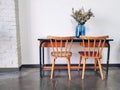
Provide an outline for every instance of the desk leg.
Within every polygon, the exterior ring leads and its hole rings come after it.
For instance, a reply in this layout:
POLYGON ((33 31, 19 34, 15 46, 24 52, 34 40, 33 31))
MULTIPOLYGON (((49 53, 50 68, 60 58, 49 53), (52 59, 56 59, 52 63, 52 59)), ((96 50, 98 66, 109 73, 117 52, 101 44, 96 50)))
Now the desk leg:
POLYGON ((43 56, 43 66, 44 64, 44 47, 42 53, 43 51, 42 55, 43 54, 42 58, 43 56))
MULTIPOLYGON (((41 50, 42 54, 42 67, 44 67, 44 47, 42 47, 42 52, 41 50)), ((44 70, 42 70, 42 76, 44 76, 44 70)))
POLYGON ((42 78, 42 69, 41 56, 42 56, 41 53, 41 46, 42 42, 41 41, 39 48, 39 52, 40 56, 39 54, 40 58, 40 78, 42 78))
POLYGON ((108 46, 107 59, 106 72, 106 76, 108 76, 109 64, 109 60, 110 50, 110 46, 109 42, 107 42, 108 46))

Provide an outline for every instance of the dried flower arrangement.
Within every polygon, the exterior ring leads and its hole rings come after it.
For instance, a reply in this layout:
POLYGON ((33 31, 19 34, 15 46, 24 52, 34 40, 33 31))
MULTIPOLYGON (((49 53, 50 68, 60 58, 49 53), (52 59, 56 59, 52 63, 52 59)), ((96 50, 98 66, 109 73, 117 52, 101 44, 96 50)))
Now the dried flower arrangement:
POLYGON ((75 12, 73 7, 72 9, 72 15, 71 15, 78 23, 82 25, 86 23, 86 20, 87 22, 90 18, 91 17, 93 16, 94 17, 93 13, 92 13, 90 8, 86 13, 83 8, 82 8, 78 10, 75 10, 75 12))

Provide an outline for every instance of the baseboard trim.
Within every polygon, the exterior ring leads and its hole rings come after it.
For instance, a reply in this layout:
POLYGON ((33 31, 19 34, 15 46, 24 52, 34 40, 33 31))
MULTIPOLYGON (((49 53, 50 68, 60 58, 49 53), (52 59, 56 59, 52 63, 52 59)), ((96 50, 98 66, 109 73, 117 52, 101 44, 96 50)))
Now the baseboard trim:
MULTIPOLYGON (((41 66, 38 64, 24 64, 22 65, 18 68, 0 68, 0 72, 6 72, 19 71, 23 68, 39 68, 41 66)), ((109 64, 109 67, 120 67, 120 64, 109 64)), ((57 64, 55 65, 62 66, 67 66, 67 64, 57 64)), ((94 64, 86 64, 86 66, 92 66, 94 64)), ((45 66, 51 66, 51 64, 45 64, 45 66)), ((75 65, 76 66, 78 64, 71 64, 74 66, 75 65)), ((106 64, 101 64, 104 66, 106 66, 106 64)))
MULTIPOLYGON (((22 66, 18 69, 21 70, 23 68, 39 68, 41 66, 38 64, 23 64, 25 65, 20 65, 22 66)), ((120 64, 109 64, 109 67, 120 67, 120 64)), ((55 65, 62 66, 67 66, 67 64, 57 64, 55 65)), ((93 64, 86 64, 86 66, 93 66, 93 64)), ((51 66, 51 64, 45 64, 45 66, 51 66)), ((72 64, 72 66, 76 66, 78 64, 72 64)), ((106 66, 106 64, 102 64, 102 66, 106 66)))
POLYGON ((20 68, 39 68, 41 66, 38 64, 23 64, 23 66, 22 64, 20 68))

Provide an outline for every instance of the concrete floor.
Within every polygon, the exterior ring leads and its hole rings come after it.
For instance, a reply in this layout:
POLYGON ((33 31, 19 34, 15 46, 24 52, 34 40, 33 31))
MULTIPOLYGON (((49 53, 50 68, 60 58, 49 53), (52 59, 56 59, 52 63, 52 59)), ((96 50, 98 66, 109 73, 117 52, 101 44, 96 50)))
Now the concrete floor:
POLYGON ((71 71, 72 80, 68 80, 67 71, 65 70, 66 71, 61 70, 63 71, 56 70, 55 72, 55 76, 53 80, 50 80, 50 71, 46 71, 44 72, 44 76, 41 80, 40 77, 39 68, 25 68, 23 69, 19 72, 0 72, 0 90, 120 90, 120 67, 116 67, 118 68, 110 68, 109 70, 109 74, 107 79, 103 80, 101 80, 99 73, 94 71, 95 70, 86 70, 85 74, 85 78, 83 81, 81 78, 81 70, 80 72, 76 71, 71 71))

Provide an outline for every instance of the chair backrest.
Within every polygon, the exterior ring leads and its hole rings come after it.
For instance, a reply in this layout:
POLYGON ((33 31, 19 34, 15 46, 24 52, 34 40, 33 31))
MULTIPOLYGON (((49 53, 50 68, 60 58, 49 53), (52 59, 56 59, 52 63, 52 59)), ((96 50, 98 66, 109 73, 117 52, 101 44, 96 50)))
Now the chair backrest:
POLYGON ((48 36, 48 37, 50 40, 51 45, 52 49, 52 51, 56 56, 57 58, 57 56, 62 57, 63 57, 68 55, 68 52, 70 52, 72 45, 73 39, 76 37, 72 36, 63 37, 53 36, 48 36))
POLYGON ((84 50, 84 55, 86 58, 91 57, 97 58, 101 58, 102 54, 102 51, 105 46, 106 42, 106 38, 108 38, 108 36, 80 36, 81 40, 82 38, 82 43, 79 45, 83 46, 84 50))

